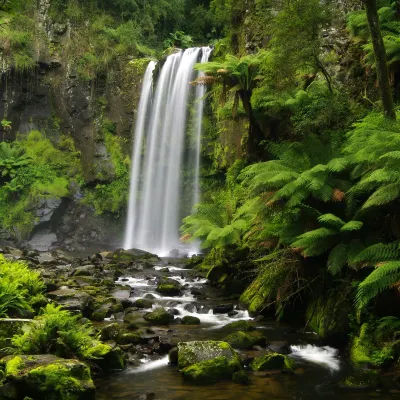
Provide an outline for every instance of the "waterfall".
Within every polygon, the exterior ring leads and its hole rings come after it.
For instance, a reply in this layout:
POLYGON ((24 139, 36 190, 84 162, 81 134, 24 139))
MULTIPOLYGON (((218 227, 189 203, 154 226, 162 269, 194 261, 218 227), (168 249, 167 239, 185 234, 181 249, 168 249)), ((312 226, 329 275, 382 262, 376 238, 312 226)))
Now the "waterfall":
POLYGON ((201 132, 201 118, 203 107, 204 88, 197 87, 195 91, 190 83, 194 76, 193 66, 196 62, 208 60, 211 49, 206 47, 203 48, 192 48, 170 55, 166 60, 160 72, 153 99, 152 98, 153 74, 155 63, 150 63, 145 73, 135 129, 135 137, 133 149, 128 211, 124 243, 124 248, 137 248, 162 254, 179 246, 179 229, 181 214, 182 184, 181 180, 184 157, 188 110, 188 106, 192 100, 196 101, 196 158, 194 163, 193 202, 199 199, 200 142, 201 132))

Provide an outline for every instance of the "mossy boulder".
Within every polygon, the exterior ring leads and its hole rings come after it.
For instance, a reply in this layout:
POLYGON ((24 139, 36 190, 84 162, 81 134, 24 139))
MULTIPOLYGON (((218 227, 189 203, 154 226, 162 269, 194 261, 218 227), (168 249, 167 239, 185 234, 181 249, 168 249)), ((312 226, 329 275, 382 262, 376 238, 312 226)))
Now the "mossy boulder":
POLYGON ((181 323, 185 325, 196 325, 200 324, 200 319, 196 317, 192 316, 186 316, 182 318, 181 323))
POLYGON ((133 306, 138 308, 145 309, 152 308, 153 303, 154 302, 149 299, 137 299, 133 304, 133 306))
POLYGON ((182 288, 179 282, 175 280, 168 278, 163 278, 158 284, 156 290, 160 293, 167 296, 178 296, 181 294, 181 290, 182 288))
POLYGON ((143 250, 135 249, 123 250, 125 249, 118 249, 111 253, 104 254, 105 257, 114 261, 118 263, 129 263, 141 261, 160 262, 161 260, 157 255, 147 252, 143 250))
POLYGON ((181 371, 185 379, 197 384, 207 384, 221 381, 222 380, 228 380, 232 379, 233 374, 238 371, 241 367, 241 365, 223 356, 218 356, 212 359, 203 361, 184 368, 181 371))
POLYGON ((22 355, 20 356, 9 356, 1 360, 5 368, 5 384, 9 384, 14 387, 18 399, 23 399, 26 395, 45 400, 67 399, 74 400, 90 400, 95 398, 95 387, 91 378, 89 367, 81 361, 69 359, 62 359, 52 355, 38 355, 32 356, 22 355))
POLYGON ((249 331, 253 331, 256 329, 249 321, 243 320, 239 320, 227 324, 221 329, 232 330, 249 331))
POLYGON ((250 383, 250 380, 248 375, 246 371, 242 370, 235 372, 232 377, 233 382, 240 384, 246 385, 250 383))
POLYGON ((311 301, 306 310, 306 319, 310 328, 325 342, 332 345, 340 346, 346 343, 348 339, 349 325, 349 316, 352 312, 352 304, 347 296, 348 288, 342 288, 334 289, 324 292, 322 292, 311 301))
POLYGON ((183 369, 191 365, 200 363, 201 362, 215 359, 217 357, 222 357, 226 358, 228 362, 236 365, 240 369, 242 365, 240 357, 228 343, 221 341, 194 341, 190 342, 182 342, 178 343, 178 363, 179 369, 183 369))
POLYGON ((255 345, 266 346, 266 339, 261 332, 255 331, 249 332, 237 331, 225 337, 224 341, 230 344, 233 348, 242 349, 250 349, 255 345))
POLYGON ((294 361, 288 357, 288 356, 276 353, 270 353, 256 358, 249 364, 250 368, 254 371, 263 371, 273 369, 279 369, 287 371, 293 371, 294 361))
POLYGON ((117 343, 121 345, 132 344, 139 344, 141 339, 140 335, 138 333, 128 332, 124 332, 120 334, 117 339, 117 343))
POLYGON ((366 365, 372 364, 371 354, 376 349, 372 342, 372 336, 369 331, 369 323, 364 323, 360 329, 359 335, 354 337, 351 344, 350 354, 351 362, 357 366, 366 365))
POLYGON ((353 390, 355 389, 359 390, 363 389, 376 390, 381 386, 382 386, 382 382, 381 377, 378 371, 374 370, 359 370, 350 375, 349 375, 339 383, 339 387, 343 389, 349 389, 353 390))
POLYGON ((144 316, 144 319, 153 325, 167 325, 171 322, 173 321, 174 317, 163 308, 158 308, 153 311, 149 313, 144 316))
POLYGON ((89 359, 100 367, 103 371, 116 370, 121 370, 125 368, 125 361, 123 352, 120 347, 99 342, 84 352, 85 358, 89 359))

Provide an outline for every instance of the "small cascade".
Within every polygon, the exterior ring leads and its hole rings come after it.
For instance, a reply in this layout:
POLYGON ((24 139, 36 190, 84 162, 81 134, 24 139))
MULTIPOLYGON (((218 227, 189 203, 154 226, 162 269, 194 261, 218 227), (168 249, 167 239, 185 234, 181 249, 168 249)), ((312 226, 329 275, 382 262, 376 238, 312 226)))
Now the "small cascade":
POLYGON ((291 346, 292 351, 291 356, 295 358, 303 359, 310 362, 324 366, 328 368, 333 371, 338 371, 340 368, 340 362, 338 358, 338 350, 328 346, 320 347, 308 344, 308 345, 297 346, 295 345, 291 346))
POLYGON ((212 49, 206 47, 202 48, 192 48, 170 55, 161 69, 153 99, 152 98, 152 79, 155 63, 150 63, 145 74, 135 130, 127 222, 123 248, 137 248, 162 254, 168 253, 171 249, 179 247, 179 228, 181 217, 182 184, 181 180, 185 146, 185 137, 187 125, 188 107, 191 101, 196 101, 196 155, 193 187, 194 187, 193 203, 199 199, 199 187, 201 124, 203 106, 204 88, 197 87, 195 91, 190 83, 194 77, 194 64, 199 61, 206 62, 212 49))

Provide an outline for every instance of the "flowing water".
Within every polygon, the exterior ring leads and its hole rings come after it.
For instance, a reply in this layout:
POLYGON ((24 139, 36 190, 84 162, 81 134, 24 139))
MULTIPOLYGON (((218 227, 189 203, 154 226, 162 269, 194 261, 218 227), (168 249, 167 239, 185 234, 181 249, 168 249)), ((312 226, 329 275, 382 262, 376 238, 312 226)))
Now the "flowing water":
MULTIPOLYGON (((288 399, 306 400, 329 399, 356 400, 375 398, 386 399, 399 398, 397 394, 379 393, 373 390, 356 390, 340 389, 338 383, 349 371, 349 366, 336 349, 320 345, 315 335, 301 332, 293 327, 270 320, 251 323, 267 337, 269 345, 287 345, 291 356, 295 361, 295 374, 287 374, 276 371, 268 371, 256 373, 249 372, 251 383, 247 386, 225 381, 213 385, 197 386, 184 381, 177 367, 168 365, 168 357, 164 355, 143 355, 135 365, 131 365, 124 371, 97 379, 96 383, 98 400, 114 399, 119 400, 145 399, 176 400, 243 400, 288 399)), ((153 309, 161 306, 167 309, 173 308, 180 318, 186 315, 192 315, 200 318, 201 324, 191 326, 172 323, 168 328, 160 328, 173 342, 197 340, 221 340, 231 332, 224 327, 227 323, 239 320, 252 320, 246 311, 236 309, 237 314, 231 317, 226 314, 214 314, 212 308, 219 304, 228 302, 222 300, 217 290, 209 286, 204 278, 195 276, 193 272, 178 265, 168 265, 169 273, 160 272, 166 265, 163 264, 132 277, 121 277, 118 282, 130 285, 133 290, 131 300, 151 295, 154 301, 153 309), (180 296, 162 296, 155 291, 158 276, 167 276, 180 282, 184 289, 180 296), (193 289, 205 290, 202 301, 192 293, 193 289)), ((262 355, 267 349, 258 348, 253 350, 240 351, 242 359, 262 355)))
POLYGON ((204 88, 200 86, 195 87, 189 83, 196 77, 193 67, 196 62, 206 62, 211 52, 210 47, 192 48, 170 55, 162 66, 153 97, 152 95, 154 63, 148 65, 144 78, 135 131, 128 210, 124 243, 124 248, 138 248, 166 255, 170 250, 180 247, 179 234, 179 227, 182 216, 182 209, 187 205, 182 203, 182 182, 183 168, 187 167, 193 171, 192 191, 193 195, 192 205, 198 202, 199 198, 200 147, 201 141, 204 88), (195 155, 193 160, 185 160, 184 154, 189 145, 187 135, 190 124, 194 125, 195 139, 195 155), (191 104, 195 105, 195 116, 188 122, 188 109, 191 104))

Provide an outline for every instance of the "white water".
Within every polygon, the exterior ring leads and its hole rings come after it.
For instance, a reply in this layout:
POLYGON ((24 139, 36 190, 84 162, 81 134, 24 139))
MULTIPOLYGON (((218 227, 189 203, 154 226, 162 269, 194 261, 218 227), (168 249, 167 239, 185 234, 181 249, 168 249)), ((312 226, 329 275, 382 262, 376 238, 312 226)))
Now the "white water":
POLYGON ((292 353, 290 356, 294 358, 298 358, 327 367, 332 370, 336 371, 340 369, 340 362, 338 358, 338 350, 328 346, 320 347, 315 346, 308 344, 310 345, 296 346, 291 346, 292 353))
POLYGON ((201 126, 203 107, 204 88, 194 90, 190 83, 194 76, 193 66, 197 61, 206 62, 212 49, 205 47, 203 48, 192 48, 169 56, 161 70, 156 87, 153 103, 150 100, 152 83, 151 76, 155 65, 148 67, 145 75, 135 132, 128 212, 124 244, 123 248, 131 248, 135 247, 160 254, 167 254, 172 249, 180 247, 179 236, 179 228, 181 217, 182 181, 181 181, 186 135, 188 107, 192 100, 196 101, 197 126, 196 131, 196 155, 194 176, 194 195, 193 202, 199 200, 199 186, 201 126), (144 137, 147 142, 142 156, 142 150, 144 137))
POLYGON ((133 373, 137 373, 144 372, 163 367, 167 365, 168 365, 169 360, 169 356, 165 356, 162 358, 154 361, 150 361, 146 359, 141 360, 142 364, 136 368, 131 370, 130 372, 133 373))

